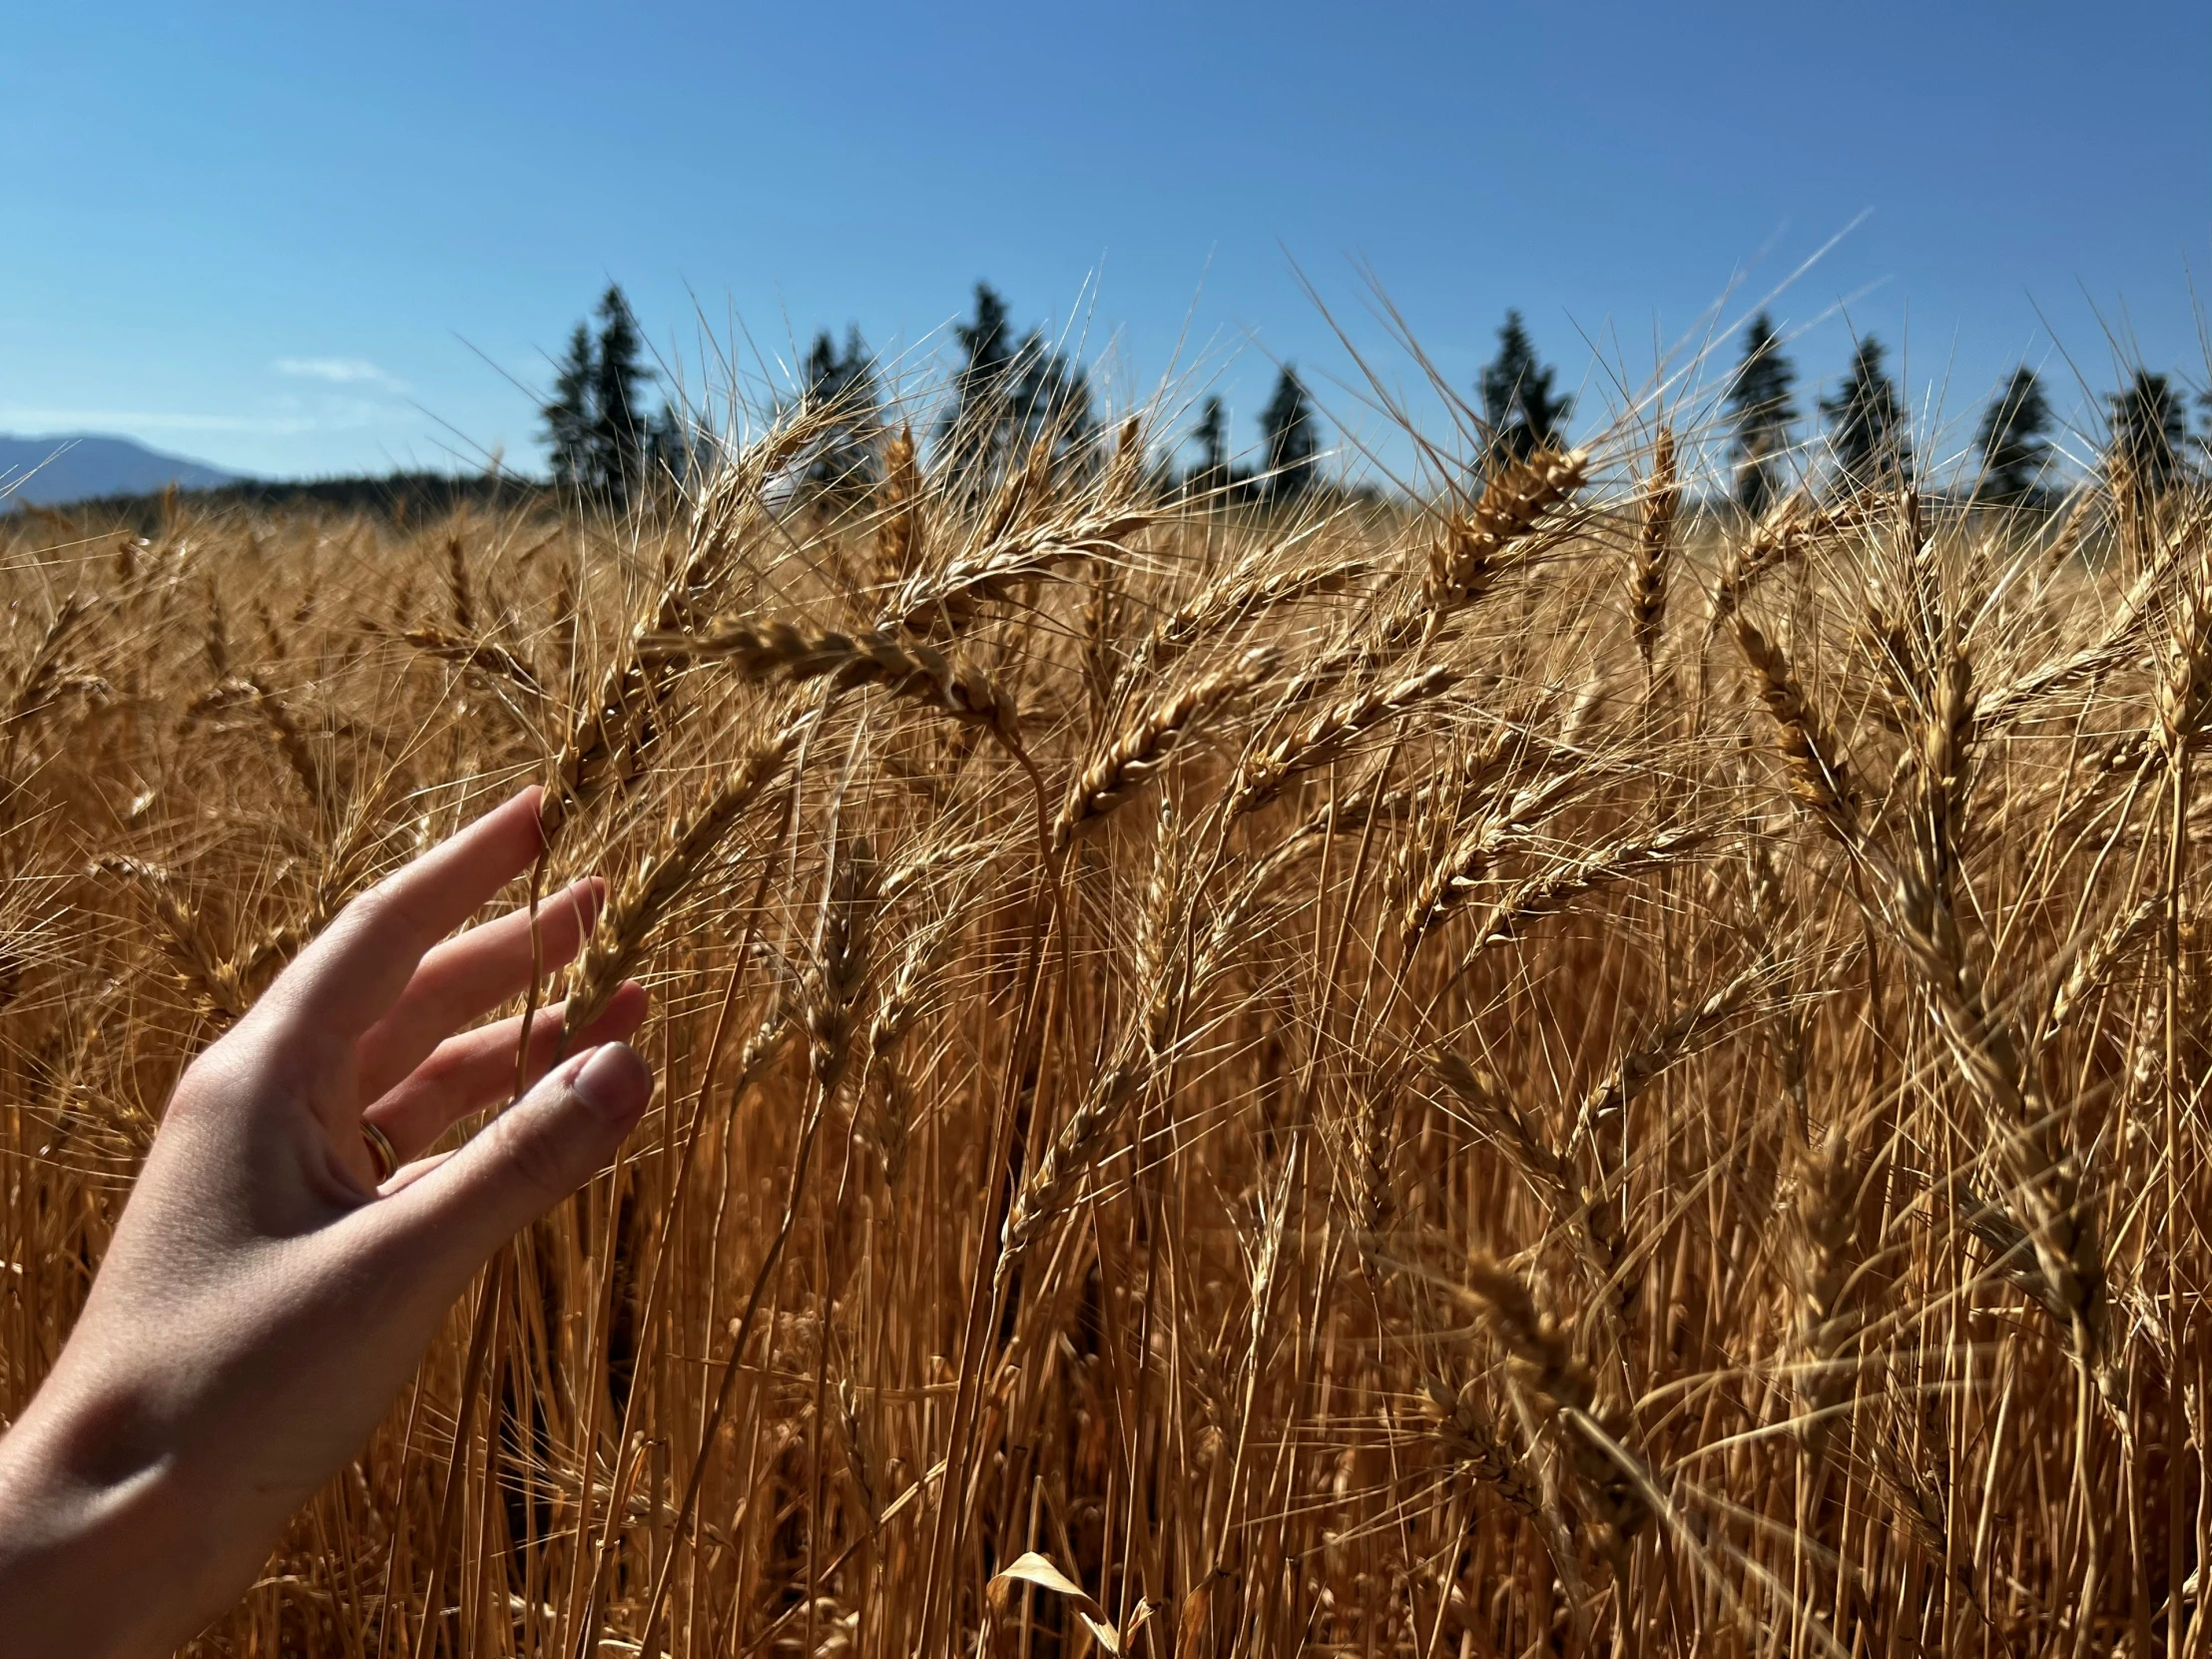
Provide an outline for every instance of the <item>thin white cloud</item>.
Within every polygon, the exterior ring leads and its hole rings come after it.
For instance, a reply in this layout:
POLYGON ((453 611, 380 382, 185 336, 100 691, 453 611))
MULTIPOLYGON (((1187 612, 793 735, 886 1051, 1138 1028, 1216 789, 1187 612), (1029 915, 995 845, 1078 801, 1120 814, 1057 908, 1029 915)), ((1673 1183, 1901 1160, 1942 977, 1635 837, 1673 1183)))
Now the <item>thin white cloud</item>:
POLYGON ((401 390, 401 383, 375 363, 364 358, 346 357, 287 357, 276 358, 275 366, 277 372, 289 376, 317 379, 336 384, 371 384, 401 390))

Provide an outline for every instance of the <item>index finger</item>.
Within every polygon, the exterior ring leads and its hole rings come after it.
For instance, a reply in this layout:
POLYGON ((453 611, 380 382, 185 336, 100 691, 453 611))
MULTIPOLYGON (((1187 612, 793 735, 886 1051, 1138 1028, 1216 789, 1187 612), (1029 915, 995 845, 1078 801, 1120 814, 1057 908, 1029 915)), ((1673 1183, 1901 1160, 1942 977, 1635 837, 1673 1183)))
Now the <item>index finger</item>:
POLYGON ((280 1018, 349 1044, 387 1011, 404 990, 424 953, 474 914, 503 885, 531 865, 543 846, 539 816, 540 789, 531 786, 355 898, 291 963, 268 993, 280 1018))

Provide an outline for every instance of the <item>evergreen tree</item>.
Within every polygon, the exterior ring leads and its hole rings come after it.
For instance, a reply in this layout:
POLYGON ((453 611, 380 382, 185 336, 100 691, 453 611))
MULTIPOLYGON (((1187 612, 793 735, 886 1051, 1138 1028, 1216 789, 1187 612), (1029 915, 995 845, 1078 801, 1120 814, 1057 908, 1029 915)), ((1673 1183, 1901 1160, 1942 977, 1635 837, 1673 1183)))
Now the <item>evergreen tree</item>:
POLYGON ((1186 487, 1195 492, 1219 491, 1230 482, 1228 415, 1224 400, 1217 394, 1207 396, 1201 407, 1199 419, 1191 438, 1199 446, 1201 458, 1198 465, 1185 479, 1186 487))
POLYGON ((979 396, 998 389, 1014 354, 1009 310, 1002 296, 986 282, 978 281, 974 291, 975 316, 953 327, 965 355, 959 388, 963 393, 979 396))
POLYGON ((940 426, 939 437, 968 490, 979 493, 992 487, 1008 467, 1022 464, 1035 442, 1049 440, 1056 463, 1080 469, 1095 460, 1098 429, 1088 376, 1081 366, 1048 344, 1037 328, 1015 336, 1006 302, 989 284, 977 283, 974 316, 953 328, 963 351, 963 362, 954 379, 954 406, 940 426))
POLYGON ((871 357, 856 326, 849 325, 841 351, 827 331, 819 332, 807 359, 805 398, 814 408, 831 411, 830 423, 807 468, 807 481, 818 493, 848 499, 871 491, 880 475, 883 428, 880 401, 871 357))
POLYGON ((601 325, 595 338, 587 321, 578 323, 556 374, 553 396, 540 407, 555 481, 619 511, 627 507, 646 481, 649 459, 656 465, 689 444, 673 411, 665 407, 656 415, 649 415, 642 401, 644 389, 655 377, 642 361, 643 341, 621 287, 611 284, 597 307, 601 325))
POLYGON ((2128 388, 2112 398, 2111 438, 2115 456, 2123 461, 2146 498, 2155 499, 2169 492, 2180 479, 2182 450, 2186 439, 2186 417, 2183 404, 2168 375, 2138 368, 2128 388))
POLYGON ((1008 440, 1011 382, 1016 371, 1016 346, 1011 333, 1009 310, 1002 296, 987 282, 976 283, 973 317, 955 325, 953 331, 964 357, 953 383, 954 404, 940 427, 940 439, 947 446, 955 472, 966 475, 970 488, 981 491, 1000 467, 1008 440))
POLYGON ((1847 489, 1859 489, 1909 478, 1912 464, 1910 440, 1905 428, 1904 409, 1897 387, 1884 368, 1885 347, 1871 335, 1857 346, 1848 380, 1836 395, 1821 402, 1842 481, 1847 489))
POLYGON ((643 342, 631 309, 619 285, 610 285, 597 308, 601 319, 594 377, 593 416, 591 433, 596 485, 616 511, 625 508, 643 481, 648 421, 640 405, 640 391, 653 376, 642 360, 643 342))
POLYGON ((645 447, 648 476, 669 478, 682 485, 707 474, 720 450, 711 432, 681 416, 674 403, 666 401, 650 423, 645 447))
POLYGON ((1293 365, 1286 363, 1281 371, 1274 392, 1261 417, 1269 478, 1267 487, 1271 500, 1293 499, 1311 492, 1318 482, 1320 440, 1318 419, 1314 406, 1293 365))
POLYGON ((2050 462, 2051 450, 2045 436, 2052 426, 2052 413, 2035 371, 2023 364, 2015 368, 2002 391, 1987 405, 1975 439, 1984 459, 1979 493, 1985 500, 2006 505, 2031 503, 2041 492, 2041 481, 2050 462))
POLYGON ((1726 397, 1733 434, 1730 453, 1734 469, 1736 500, 1753 517, 1763 516, 1776 501, 1783 487, 1782 458, 1791 443, 1791 428, 1798 415, 1791 394, 1795 379, 1794 365, 1781 353, 1779 337, 1767 312, 1754 315, 1745 331, 1743 355, 1726 397))
POLYGON ((1021 458, 1039 441, 1048 441, 1057 465, 1080 471, 1094 460, 1098 428, 1087 371, 1063 353, 1046 345, 1040 331, 1030 330, 1014 353, 1018 370, 1009 404, 1008 455, 1021 458))
POLYGON ((1566 423, 1572 412, 1573 397, 1553 392, 1555 369, 1540 362, 1519 311, 1510 308, 1500 329, 1498 354, 1481 370, 1478 387, 1492 464, 1501 459, 1524 459, 1542 448, 1563 445, 1566 423))
POLYGON ((553 397, 540 408, 550 448, 550 460, 554 482, 565 489, 582 490, 592 487, 592 416, 596 371, 596 353, 588 324, 578 322, 555 380, 553 397))

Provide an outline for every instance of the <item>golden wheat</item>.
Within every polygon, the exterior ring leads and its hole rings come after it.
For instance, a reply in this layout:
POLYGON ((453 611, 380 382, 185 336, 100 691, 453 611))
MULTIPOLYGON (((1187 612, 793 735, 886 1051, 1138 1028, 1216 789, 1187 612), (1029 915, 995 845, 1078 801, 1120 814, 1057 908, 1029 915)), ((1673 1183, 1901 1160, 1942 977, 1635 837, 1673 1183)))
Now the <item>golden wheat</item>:
POLYGON ((532 989, 581 1031, 629 976, 650 987, 658 1104, 620 1163, 517 1240, 446 1330, 372 1444, 300 1517, 199 1653, 1071 1655, 1111 1638, 1130 1654, 1841 1653, 2202 1651, 2208 1236, 2212 1001, 2196 762, 2212 734, 2212 514, 2194 483, 2159 501, 2126 469, 2087 481, 2054 525, 1902 490, 1793 498, 1757 524, 1717 506, 1696 407, 1677 404, 1642 461, 1612 439, 1442 481, 1434 501, 1194 499, 1156 485, 1143 428, 1026 437, 980 475, 903 409, 872 496, 817 500, 792 486, 827 417, 802 405, 621 524, 530 508, 421 525, 172 506, 158 526, 55 512, 0 520, 11 613, 0 773, 0 1412, 12 1418, 53 1363, 177 1072, 348 898, 502 792, 544 783, 547 853, 517 903, 596 870, 611 895, 577 964, 532 989), (1725 631, 1745 672, 1703 672, 1725 631))

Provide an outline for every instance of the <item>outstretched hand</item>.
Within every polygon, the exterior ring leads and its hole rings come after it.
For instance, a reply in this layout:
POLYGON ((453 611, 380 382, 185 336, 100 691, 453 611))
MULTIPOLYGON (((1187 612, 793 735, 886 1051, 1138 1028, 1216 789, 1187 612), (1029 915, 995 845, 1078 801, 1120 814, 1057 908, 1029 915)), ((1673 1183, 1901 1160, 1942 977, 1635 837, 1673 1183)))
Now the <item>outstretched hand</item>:
MULTIPOLYGON (((645 992, 628 983, 558 1066, 562 1008, 539 1012, 528 1036, 529 1093, 456 1153, 421 1157, 457 1121, 505 1098, 516 1078, 519 1018, 463 1030, 526 988, 533 963, 530 915, 519 910, 448 938, 540 852, 538 791, 513 798, 354 901, 181 1078, 77 1326, 40 1393, 0 1442, 0 1627, 9 1656, 167 1653, 250 1585, 285 1520, 366 1440, 463 1289, 490 1254, 604 1166, 644 1112, 654 1085, 645 1064, 624 1043, 645 1013, 645 992), (381 1133, 399 1167, 388 1170, 365 1125, 381 1133)), ((602 903, 603 883, 587 879, 548 900, 537 913, 538 959, 549 969, 574 956, 602 903)))

